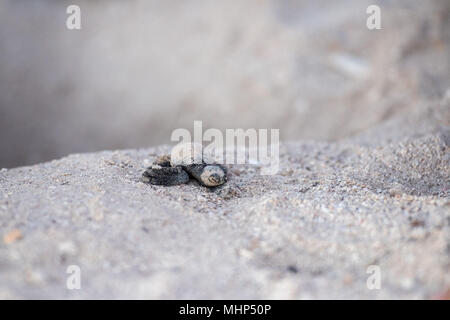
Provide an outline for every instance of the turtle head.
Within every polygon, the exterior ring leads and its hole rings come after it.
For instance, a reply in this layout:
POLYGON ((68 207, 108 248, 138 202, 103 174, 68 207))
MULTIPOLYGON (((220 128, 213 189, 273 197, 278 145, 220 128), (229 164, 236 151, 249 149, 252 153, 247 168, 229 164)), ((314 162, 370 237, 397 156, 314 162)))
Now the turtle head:
POLYGON ((201 182, 206 186, 211 187, 218 186, 223 184, 227 181, 227 177, 226 172, 221 166, 217 165, 208 165, 206 166, 205 166, 201 175, 201 182))

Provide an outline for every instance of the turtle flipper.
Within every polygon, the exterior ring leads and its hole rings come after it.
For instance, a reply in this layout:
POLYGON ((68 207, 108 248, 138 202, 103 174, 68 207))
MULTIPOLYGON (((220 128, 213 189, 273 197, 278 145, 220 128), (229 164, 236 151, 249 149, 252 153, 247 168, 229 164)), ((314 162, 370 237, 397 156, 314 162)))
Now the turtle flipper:
POLYGON ((184 184, 189 181, 189 175, 180 167, 161 167, 151 166, 145 171, 142 176, 144 182, 149 183, 155 185, 163 185, 168 186, 184 184))
POLYGON ((161 185, 170 186, 182 184, 189 182, 189 175, 179 166, 175 167, 171 167, 170 162, 170 156, 162 156, 157 159, 150 168, 149 166, 144 172, 142 176, 143 181, 155 185, 161 185))

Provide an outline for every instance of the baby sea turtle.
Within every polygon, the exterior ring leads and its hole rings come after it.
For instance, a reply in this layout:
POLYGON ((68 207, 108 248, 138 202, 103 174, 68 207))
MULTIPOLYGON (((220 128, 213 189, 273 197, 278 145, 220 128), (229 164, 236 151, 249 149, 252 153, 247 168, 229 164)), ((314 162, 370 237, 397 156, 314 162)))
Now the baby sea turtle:
POLYGON ((227 180, 227 171, 221 164, 208 164, 203 161, 202 148, 198 144, 190 143, 175 146, 170 155, 164 155, 156 159, 152 166, 148 167, 143 174, 143 181, 149 184, 171 186, 187 183, 190 177, 195 178, 201 185, 208 187, 215 187, 224 184, 227 180))

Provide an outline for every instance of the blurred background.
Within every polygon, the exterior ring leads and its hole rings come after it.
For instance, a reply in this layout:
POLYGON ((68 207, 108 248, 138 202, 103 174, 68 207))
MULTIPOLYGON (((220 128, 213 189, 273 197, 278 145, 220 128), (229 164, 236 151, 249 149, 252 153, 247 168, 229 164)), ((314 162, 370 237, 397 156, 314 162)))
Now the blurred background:
POLYGON ((73 153, 110 149, 146 147, 170 142, 170 134, 176 128, 192 129, 194 120, 202 120, 204 127, 225 128, 279 128, 282 141, 309 139, 331 141, 359 134, 393 117, 402 117, 417 109, 443 99, 450 89, 450 1, 446 0, 369 0, 314 1, 276 0, 179 1, 172 0, 84 1, 0 0, 0 167, 13 167, 37 163, 73 153), (82 30, 68 30, 66 7, 74 3, 81 7, 82 30), (368 30, 366 8, 373 3, 381 7, 381 30, 368 30))

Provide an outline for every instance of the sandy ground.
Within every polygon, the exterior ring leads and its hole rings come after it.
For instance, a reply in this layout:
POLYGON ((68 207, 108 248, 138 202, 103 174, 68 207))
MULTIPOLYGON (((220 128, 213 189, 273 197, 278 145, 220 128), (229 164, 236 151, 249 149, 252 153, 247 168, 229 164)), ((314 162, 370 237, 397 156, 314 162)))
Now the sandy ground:
POLYGON ((262 176, 255 165, 230 166, 230 181, 222 187, 212 190, 193 183, 172 187, 146 185, 139 180, 143 170, 159 155, 169 151, 169 146, 147 149, 112 151, 74 155, 33 166, 2 170, 0 174, 0 232, 3 238, 0 248, 0 298, 214 298, 239 299, 243 298, 296 299, 323 298, 443 298, 450 285, 450 104, 448 99, 431 108, 387 122, 377 130, 353 138, 331 143, 303 142, 285 143, 280 146, 280 170, 276 175, 262 176), (81 270, 81 290, 68 290, 66 286, 68 265, 78 265, 81 270), (378 266, 381 273, 381 289, 369 291, 367 268, 372 265, 378 266), (395 131, 403 138, 395 138, 395 131))

